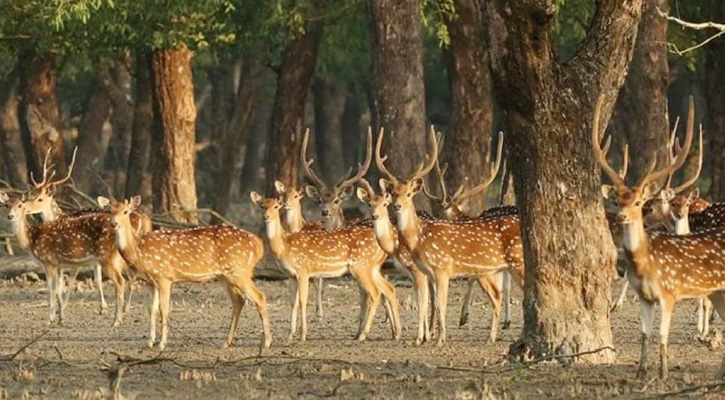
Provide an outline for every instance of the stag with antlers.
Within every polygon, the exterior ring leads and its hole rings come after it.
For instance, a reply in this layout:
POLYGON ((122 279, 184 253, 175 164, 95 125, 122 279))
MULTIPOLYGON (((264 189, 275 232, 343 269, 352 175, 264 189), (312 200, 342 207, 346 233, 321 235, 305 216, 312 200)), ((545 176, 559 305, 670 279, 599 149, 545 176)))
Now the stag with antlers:
POLYGON ((673 162, 656 171, 656 159, 652 159, 644 175, 635 186, 629 187, 624 180, 608 163, 600 145, 599 134, 599 118, 602 102, 601 97, 595 108, 592 130, 592 146, 598 163, 614 185, 617 210, 617 222, 622 228, 622 243, 627 259, 627 277, 640 298, 642 335, 639 374, 644 375, 647 369, 647 342, 651 332, 654 304, 659 303, 662 314, 660 329, 660 378, 666 378, 668 369, 667 350, 671 316, 676 302, 684 298, 697 298, 708 295, 721 317, 725 315, 725 235, 722 229, 713 229, 682 236, 667 234, 652 235, 645 230, 642 210, 644 203, 655 195, 656 182, 681 167, 684 163, 693 138, 694 122, 694 105, 691 97, 684 145, 678 148, 673 162))

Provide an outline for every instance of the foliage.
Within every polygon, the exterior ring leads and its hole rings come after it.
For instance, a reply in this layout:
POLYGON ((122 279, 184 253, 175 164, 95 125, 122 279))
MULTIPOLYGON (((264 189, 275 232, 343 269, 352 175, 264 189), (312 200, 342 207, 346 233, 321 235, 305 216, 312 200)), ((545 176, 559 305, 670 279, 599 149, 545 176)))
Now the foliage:
POLYGON ((581 43, 586 36, 590 26, 594 11, 594 1, 560 0, 556 0, 555 5, 557 10, 554 22, 554 27, 555 41, 560 60, 567 60, 573 56, 581 43))

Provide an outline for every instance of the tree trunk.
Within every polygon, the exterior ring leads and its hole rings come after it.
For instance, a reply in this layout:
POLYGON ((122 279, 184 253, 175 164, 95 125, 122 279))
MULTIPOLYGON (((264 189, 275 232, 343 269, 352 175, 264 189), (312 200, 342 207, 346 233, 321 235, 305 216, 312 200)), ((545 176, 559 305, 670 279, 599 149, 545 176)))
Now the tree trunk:
POLYGON ((196 112, 193 87, 192 65, 193 51, 183 45, 173 49, 155 50, 152 57, 152 74, 154 117, 153 139, 155 144, 153 148, 154 154, 154 208, 156 212, 169 213, 174 220, 181 222, 196 223, 198 219, 196 213, 183 211, 197 209, 195 174, 195 134, 196 112))
POLYGON ((0 82, 0 145, 7 182, 16 188, 23 188, 27 180, 27 171, 20 132, 20 128, 18 118, 18 90, 19 66, 16 66, 11 73, 4 77, 0 82))
POLYGON ((125 196, 129 197, 140 194, 144 174, 147 170, 149 147, 154 116, 153 111, 153 93, 150 75, 151 67, 149 54, 142 49, 136 52, 136 99, 133 119, 131 143, 128 160, 128 171, 126 175, 125 196))
POLYGON ((247 61, 243 67, 239 89, 237 94, 231 119, 226 125, 223 141, 222 161, 216 180, 217 190, 213 209, 222 214, 226 213, 229 203, 234 179, 238 176, 237 162, 242 148, 246 141, 246 137, 249 130, 249 122, 253 104, 252 100, 258 84, 259 65, 247 61))
MULTIPOLYGON (((705 79, 704 91, 707 104, 707 125, 705 130, 709 139, 708 148, 711 152, 711 160, 712 182, 710 193, 711 201, 725 201, 725 93, 723 89, 725 85, 725 43, 721 40, 715 40, 705 46, 706 54, 705 79)), ((725 21, 725 4, 721 1, 712 1, 710 20, 720 22, 725 21)))
MULTIPOLYGON (((448 166, 446 182, 448 188, 453 189, 459 186, 467 176, 470 180, 471 184, 475 185, 489 175, 490 141, 493 122, 493 105, 487 53, 483 42, 484 28, 480 15, 473 0, 454 0, 456 16, 446 21, 450 37, 450 47, 448 53, 448 71, 452 96, 450 133, 445 138, 442 159, 448 166)), ((469 200, 470 215, 479 215, 486 207, 485 192, 469 200)))
MULTIPOLYGON (((400 176, 410 176, 427 153, 427 139, 423 66, 423 49, 421 35, 420 4, 419 0, 368 0, 367 5, 370 21, 370 48, 373 103, 373 120, 386 130, 386 138, 383 148, 384 153, 389 156, 388 166, 392 172, 400 176)), ((417 196, 419 205, 427 205, 424 196, 417 196)))
POLYGON ((111 69, 111 77, 110 96, 112 108, 111 124, 113 128, 113 135, 109 144, 108 155, 105 160, 105 169, 113 173, 114 179, 113 185, 114 193, 124 193, 126 176, 134 116, 134 108, 132 98, 131 56, 129 52, 124 52, 117 59, 111 69))
POLYGON ((351 83, 348 87, 346 95, 345 106, 342 118, 342 135, 343 159, 344 165, 353 166, 361 160, 362 145, 360 145, 362 134, 360 122, 362 111, 362 105, 360 97, 362 95, 358 83, 351 83))
POLYGON ((66 166, 64 154, 64 142, 60 126, 60 118, 57 94, 57 82, 54 69, 54 57, 48 54, 41 55, 31 51, 25 51, 19 59, 22 66, 20 74, 20 101, 18 107, 18 118, 20 123, 21 135, 25 151, 28 170, 36 173, 42 173, 42 164, 49 149, 51 161, 55 166, 56 174, 62 177, 66 172, 66 166))
POLYGON ((111 108, 111 98, 110 94, 111 78, 108 65, 97 60, 98 66, 95 85, 87 101, 84 113, 78 128, 78 141, 77 168, 74 172, 75 182, 79 189, 90 194, 101 194, 100 190, 101 184, 91 171, 101 171, 104 155, 103 141, 102 139, 103 127, 110 114, 111 108))
POLYGON ((284 51, 283 61, 278 75, 277 88, 272 116, 270 139, 267 155, 266 186, 267 195, 275 194, 274 181, 279 179, 287 187, 298 187, 298 181, 300 161, 299 157, 301 136, 301 131, 304 126, 304 117, 305 103, 309 90, 311 78, 316 65, 318 52, 323 30, 322 24, 316 23, 308 25, 305 34, 291 42, 284 51))
MULTIPOLYGON (((268 85, 260 83, 259 89, 254 95, 252 115, 250 117, 250 130, 247 135, 244 159, 239 188, 240 197, 247 199, 249 191, 257 187, 261 173, 260 174, 264 156, 267 152, 266 148, 271 130, 270 125, 273 106, 273 93, 266 93, 263 89, 268 85)), ((263 71, 262 72, 259 80, 262 81, 265 75, 272 75, 263 71)))
POLYGON ((322 172, 322 177, 327 180, 329 184, 334 184, 335 180, 339 179, 346 167, 343 163, 342 130, 342 120, 345 109, 346 91, 340 84, 327 77, 316 78, 312 86, 315 121, 315 128, 314 132, 316 151, 316 168, 322 172))
POLYGON ((657 13, 658 8, 667 14, 669 0, 653 0, 644 2, 633 59, 630 65, 625 84, 620 92, 612 119, 612 129, 619 138, 629 144, 631 161, 628 175, 632 182, 642 176, 653 154, 656 155, 658 165, 664 165, 667 156, 666 151, 670 131, 667 95, 669 75, 667 56, 667 28, 668 22, 657 13))
MULTIPOLYGON (((544 4, 502 0, 479 0, 488 29, 493 83, 503 117, 521 222, 522 236, 525 254, 524 327, 522 339, 511 347, 510 355, 514 357, 568 354, 613 346, 609 315, 611 284, 615 268, 616 254, 604 215, 600 187, 600 168, 593 156, 591 138, 592 114, 598 98, 604 96, 603 125, 608 121, 619 89, 624 82, 627 66, 632 56, 643 0, 602 0, 598 2, 590 31, 575 55, 565 63, 558 62, 554 49, 553 32, 554 9, 544 4)), ((614 360, 614 351, 603 350, 573 360, 608 364, 614 360)))

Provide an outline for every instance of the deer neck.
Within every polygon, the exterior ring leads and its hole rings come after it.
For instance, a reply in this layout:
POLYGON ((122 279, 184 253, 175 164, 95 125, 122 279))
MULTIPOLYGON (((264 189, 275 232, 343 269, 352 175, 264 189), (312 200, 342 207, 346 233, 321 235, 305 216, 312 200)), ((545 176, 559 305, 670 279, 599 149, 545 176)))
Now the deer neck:
POLYGON ((341 211, 339 212, 329 216, 329 217, 325 219, 325 225, 327 229, 336 229, 341 227, 345 224, 344 217, 341 211))
POLYGON ((631 259, 633 265, 636 266, 642 267, 647 265, 649 261, 649 255, 650 251, 649 246, 649 237, 644 228, 644 224, 641 222, 637 223, 630 223, 622 226, 622 247, 624 248, 625 252, 631 259))
POLYGON ((123 258, 131 265, 135 265, 138 258, 138 244, 139 240, 135 233, 135 231, 131 225, 130 218, 126 217, 123 222, 116 227, 116 244, 123 258))
POLYGON ((691 233, 689 223, 689 219, 687 216, 683 218, 678 218, 675 223, 675 233, 678 235, 687 235, 691 233))
POLYGON ((44 221, 54 221, 61 217, 63 213, 62 209, 61 209, 56 200, 53 197, 49 208, 42 211, 41 214, 41 219, 44 221))
POLYGON ((272 252, 274 253, 277 258, 281 259, 284 257, 286 249, 285 243, 285 239, 286 233, 283 229, 279 217, 266 221, 266 232, 272 252))
POLYGON ((413 252, 417 249, 419 242, 420 229, 423 222, 418 217, 414 206, 405 206, 399 213, 397 222, 399 231, 403 241, 408 248, 413 252))
POLYGON ((394 254, 396 247, 396 236, 394 230, 395 228, 391 222, 388 215, 382 215, 373 220, 373 225, 375 234, 379 245, 387 254, 394 254))
POLYGON ((27 217, 22 216, 12 222, 12 230, 16 237, 21 248, 26 249, 31 247, 31 230, 39 229, 29 225, 27 221, 27 217))
POLYGON ((303 228, 305 221, 301 211, 301 207, 296 207, 289 209, 285 210, 285 221, 287 228, 290 232, 299 232, 303 228))

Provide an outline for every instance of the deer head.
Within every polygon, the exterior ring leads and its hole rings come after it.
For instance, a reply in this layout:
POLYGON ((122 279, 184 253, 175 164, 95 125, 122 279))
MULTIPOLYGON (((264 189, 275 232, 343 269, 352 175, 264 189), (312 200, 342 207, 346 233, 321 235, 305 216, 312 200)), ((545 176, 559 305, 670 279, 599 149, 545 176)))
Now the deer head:
POLYGON ((57 187, 65 183, 71 178, 76 159, 77 147, 74 150, 71 163, 66 176, 58 180, 52 180, 55 175, 52 164, 49 165, 50 148, 47 153, 43 165, 43 172, 41 182, 36 181, 31 171, 31 180, 36 191, 35 195, 28 199, 26 203, 26 214, 42 214, 44 220, 52 220, 56 218, 58 213, 59 207, 54 197, 57 187))
MULTIPOLYGON (((658 180, 666 177, 684 164, 692 142, 694 123, 694 107, 692 97, 690 97, 690 101, 685 142, 683 146, 677 145, 677 152, 671 163, 656 171, 656 157, 652 158, 645 173, 636 185, 630 188, 626 184, 623 177, 618 174, 609 164, 606 159, 606 154, 600 146, 599 132, 600 128, 599 123, 602 101, 601 96, 595 108, 592 130, 592 144, 596 159, 602 169, 614 185, 614 192, 617 210, 617 222, 625 228, 635 226, 639 229, 637 234, 643 233, 644 225, 642 210, 646 201, 654 197, 657 192, 656 188, 658 180)), ((630 246, 633 245, 630 238, 630 246)))
POLYGON ((389 214, 388 207, 393 201, 392 196, 384 188, 385 186, 383 180, 380 181, 381 190, 381 194, 377 195, 369 182, 365 179, 360 179, 361 186, 357 188, 357 195, 358 199, 369 206, 371 210, 371 216, 378 243, 385 252, 392 255, 396 249, 396 239, 394 228, 391 223, 389 214))
POLYGON ((342 225, 344 218, 342 208, 343 203, 352 196, 354 189, 354 184, 360 180, 366 173, 371 163, 372 157, 372 135, 371 128, 368 128, 367 137, 366 158, 362 164, 358 163, 357 172, 354 176, 350 177, 353 168, 350 168, 347 173, 330 188, 319 178, 311 167, 314 162, 313 158, 308 160, 306 154, 309 138, 309 129, 305 131, 301 149, 301 158, 305 174, 313 183, 313 185, 305 185, 304 189, 306 194, 312 199, 318 202, 320 206, 322 216, 326 221, 328 228, 332 228, 342 225))
MULTIPOLYGON (((141 203, 141 196, 135 196, 129 199, 126 199, 121 202, 99 196, 97 201, 101 207, 109 209, 112 215, 113 226, 117 233, 117 238, 120 239, 128 233, 135 233, 137 229, 133 229, 130 218, 132 213, 136 212, 141 203)), ((122 246, 119 239, 119 248, 123 249, 126 245, 122 246)))

